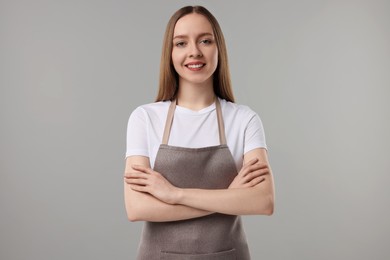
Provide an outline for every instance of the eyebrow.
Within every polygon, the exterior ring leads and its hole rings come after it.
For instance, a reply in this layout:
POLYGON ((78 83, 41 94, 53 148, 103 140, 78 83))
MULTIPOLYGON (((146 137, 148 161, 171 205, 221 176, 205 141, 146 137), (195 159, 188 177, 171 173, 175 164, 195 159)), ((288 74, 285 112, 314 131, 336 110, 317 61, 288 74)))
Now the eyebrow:
MULTIPOLYGON (((206 33, 202 33, 197 36, 198 38, 200 37, 207 36, 205 35, 210 36, 214 36, 212 35, 214 34, 210 33, 204 32, 206 33)), ((188 36, 186 35, 177 35, 173 37, 173 39, 180 38, 188 38, 188 36)))

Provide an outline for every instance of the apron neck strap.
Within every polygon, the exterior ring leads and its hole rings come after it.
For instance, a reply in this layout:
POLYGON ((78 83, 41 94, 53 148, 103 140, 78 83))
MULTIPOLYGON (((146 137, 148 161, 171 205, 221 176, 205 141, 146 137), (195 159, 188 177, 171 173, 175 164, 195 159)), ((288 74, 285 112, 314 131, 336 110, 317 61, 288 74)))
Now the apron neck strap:
MULTIPOLYGON (((169 108, 165 126, 164 131, 163 137, 162 144, 168 144, 169 137, 173 120, 175 109, 177 104, 177 100, 175 99, 173 100, 172 100, 169 108)), ((222 114, 221 107, 218 97, 215 97, 215 102, 217 115, 219 134, 220 144, 225 146, 226 142, 226 139, 224 125, 222 114)))

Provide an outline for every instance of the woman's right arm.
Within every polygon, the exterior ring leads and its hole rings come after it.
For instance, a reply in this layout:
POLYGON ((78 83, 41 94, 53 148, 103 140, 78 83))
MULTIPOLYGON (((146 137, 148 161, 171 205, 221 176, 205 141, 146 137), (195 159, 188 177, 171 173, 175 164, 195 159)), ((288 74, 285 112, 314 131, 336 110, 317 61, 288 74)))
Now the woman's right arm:
MULTIPOLYGON (((124 180, 125 205, 129 221, 151 221, 155 222, 174 221, 195 218, 205 216, 215 212, 212 212, 183 205, 177 204, 169 204, 164 202, 149 194, 133 190, 128 183, 124 180)), ((240 171, 229 187, 229 189, 242 188, 247 188, 255 186, 264 180, 264 176, 270 172, 257 164, 258 158, 245 163, 240 171)), ((125 177, 132 173, 138 173, 130 166, 134 165, 138 165, 150 168, 150 162, 148 157, 142 156, 129 156, 126 160, 125 177)))
MULTIPOLYGON (((152 221, 156 222, 173 221, 194 218, 208 215, 212 213, 207 211, 196 209, 181 205, 173 205, 167 204, 157 199, 149 194, 132 190, 124 178, 124 194, 125 206, 128 218, 131 221, 152 221)), ((141 151, 146 152, 148 148, 147 134, 146 133, 148 117, 144 109, 139 107, 130 114, 127 130, 127 151, 141 151)), ((150 167, 149 157, 139 155, 135 155, 126 157, 125 176, 138 171, 132 169, 131 165, 141 165, 146 167, 150 167)))
MULTIPOLYGON (((124 180, 124 194, 125 206, 128 218, 131 221, 151 221, 155 222, 174 221, 188 219, 205 216, 214 213, 182 205, 171 205, 163 202, 148 194, 132 190, 128 184, 124 180)), ((137 171, 132 169, 131 165, 141 165, 146 167, 150 167, 150 162, 148 157, 142 156, 130 156, 126 158, 125 175, 137 171)))

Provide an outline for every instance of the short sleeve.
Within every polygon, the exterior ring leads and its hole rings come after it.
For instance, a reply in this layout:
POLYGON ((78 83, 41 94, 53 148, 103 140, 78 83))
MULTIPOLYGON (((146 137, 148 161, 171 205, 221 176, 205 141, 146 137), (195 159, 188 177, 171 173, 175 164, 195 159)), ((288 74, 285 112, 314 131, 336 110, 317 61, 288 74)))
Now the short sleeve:
POLYGON ((133 155, 138 155, 145 156, 149 157, 148 146, 147 131, 148 133, 147 124, 147 120, 146 113, 141 107, 137 107, 131 114, 129 118, 127 127, 126 144, 126 157, 133 155))
POLYGON ((259 116, 255 113, 250 120, 245 130, 244 145, 244 154, 251 150, 258 148, 263 148, 267 149, 264 130, 262 122, 259 116))

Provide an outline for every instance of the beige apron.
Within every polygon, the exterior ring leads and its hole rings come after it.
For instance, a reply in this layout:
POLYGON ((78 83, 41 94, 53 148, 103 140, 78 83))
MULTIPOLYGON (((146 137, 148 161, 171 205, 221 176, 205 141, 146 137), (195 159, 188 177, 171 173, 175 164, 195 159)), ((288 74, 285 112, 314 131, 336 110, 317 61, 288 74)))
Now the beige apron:
MULTIPOLYGON (((250 256, 240 216, 215 213, 207 216, 185 220, 166 222, 145 222, 142 233, 137 260, 249 260, 250 256)), ((218 98, 216 98, 216 109, 219 129, 220 145, 200 148, 186 148, 167 145, 177 101, 172 101, 169 109, 162 142, 157 153, 154 170, 160 173, 171 183, 175 186, 183 188, 216 189, 226 189, 237 174, 235 163, 232 155, 226 143, 224 127, 221 109, 218 98)))

